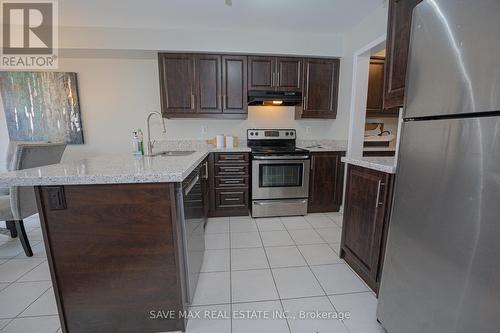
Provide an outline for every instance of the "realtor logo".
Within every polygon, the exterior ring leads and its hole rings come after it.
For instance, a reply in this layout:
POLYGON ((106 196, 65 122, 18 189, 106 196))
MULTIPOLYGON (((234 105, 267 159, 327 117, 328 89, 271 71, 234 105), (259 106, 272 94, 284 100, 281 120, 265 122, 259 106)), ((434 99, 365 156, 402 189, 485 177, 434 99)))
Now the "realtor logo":
POLYGON ((3 69, 53 69, 57 68, 57 53, 58 47, 57 43, 58 39, 57 28, 57 2, 52 0, 42 1, 6 1, 1 1, 1 16, 2 22, 1 45, 2 47, 1 52, 0 67, 3 69))

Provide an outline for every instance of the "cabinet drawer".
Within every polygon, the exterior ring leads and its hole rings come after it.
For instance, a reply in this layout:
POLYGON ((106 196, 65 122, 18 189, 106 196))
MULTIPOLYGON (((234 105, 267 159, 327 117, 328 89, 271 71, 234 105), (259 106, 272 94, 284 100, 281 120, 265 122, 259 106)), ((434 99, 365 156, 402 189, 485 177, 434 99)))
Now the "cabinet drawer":
POLYGON ((247 207, 248 203, 248 189, 242 189, 234 188, 230 189, 216 190, 216 204, 217 208, 236 208, 247 207))
POLYGON ((249 157, 248 153, 215 153, 215 163, 247 163, 249 159, 249 157))
POLYGON ((248 176, 240 177, 230 177, 224 176, 226 177, 216 177, 215 180, 215 185, 217 188, 232 187, 243 187, 248 188, 249 184, 248 176))
POLYGON ((217 164, 214 166, 215 170, 215 176, 234 176, 232 175, 241 176, 248 175, 248 164, 234 165, 217 165, 217 164))

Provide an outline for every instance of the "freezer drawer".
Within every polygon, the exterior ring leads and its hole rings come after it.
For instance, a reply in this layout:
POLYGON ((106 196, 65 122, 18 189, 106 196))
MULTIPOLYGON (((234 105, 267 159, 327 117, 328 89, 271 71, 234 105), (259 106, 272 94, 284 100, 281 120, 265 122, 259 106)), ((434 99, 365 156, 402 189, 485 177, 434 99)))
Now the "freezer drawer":
POLYGON ((409 122, 404 123, 395 189, 394 201, 378 304, 378 318, 389 332, 419 333, 424 332, 448 333, 497 332, 500 326, 500 241, 500 117, 495 117, 409 122))

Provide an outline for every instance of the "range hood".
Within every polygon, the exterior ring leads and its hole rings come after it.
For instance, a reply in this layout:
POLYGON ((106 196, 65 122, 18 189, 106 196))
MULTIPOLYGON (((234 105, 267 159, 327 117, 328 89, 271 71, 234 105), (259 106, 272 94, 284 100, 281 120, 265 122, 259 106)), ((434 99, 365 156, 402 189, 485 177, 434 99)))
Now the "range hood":
POLYGON ((248 92, 248 105, 253 106, 261 105, 272 106, 291 106, 300 105, 302 102, 302 94, 299 92, 288 92, 266 91, 260 91, 252 90, 248 92))

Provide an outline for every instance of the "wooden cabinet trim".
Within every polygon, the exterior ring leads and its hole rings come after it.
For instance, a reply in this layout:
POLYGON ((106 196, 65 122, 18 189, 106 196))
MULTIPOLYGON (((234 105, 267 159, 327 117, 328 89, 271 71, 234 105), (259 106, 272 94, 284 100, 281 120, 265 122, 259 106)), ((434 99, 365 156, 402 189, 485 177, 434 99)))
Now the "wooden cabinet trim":
MULTIPOLYGON (((195 77, 195 85, 196 89, 195 94, 196 113, 218 113, 222 112, 222 63, 221 56, 217 55, 195 54, 195 61, 194 69, 195 77), (211 96, 214 104, 210 106, 204 104, 204 97, 205 90, 211 90, 215 89, 215 91, 211 96), (212 68, 213 73, 206 72, 202 64, 206 61, 215 62, 215 68, 212 68)), ((210 97, 209 91, 207 91, 207 97, 210 97)))
POLYGON ((386 60, 384 84, 384 109, 390 109, 403 107, 406 81, 406 73, 409 50, 412 16, 413 8, 423 0, 389 0, 386 52, 386 60), (398 56, 395 52, 399 52, 398 56))
POLYGON ((341 255, 346 261, 374 291, 378 292, 383 262, 383 258, 392 202, 394 175, 357 166, 349 165, 347 175, 346 194, 341 245, 341 255), (365 228, 363 233, 361 229, 353 232, 353 228, 365 228), (385 186, 378 186, 379 180, 385 186), (370 189, 374 189, 373 193, 368 193, 370 189), (358 220, 363 217, 370 220, 358 220), (363 247, 365 252, 358 252, 363 247), (352 223, 363 223, 357 226, 352 223), (368 186, 367 181, 372 183, 368 186), (355 216, 351 216, 355 212, 355 216))
POLYGON ((344 163, 341 162, 341 157, 345 156, 345 152, 311 152, 311 170, 309 180, 309 193, 308 212, 313 213, 339 211, 343 198, 344 163), (327 163, 321 163, 320 161, 325 159, 327 163))

